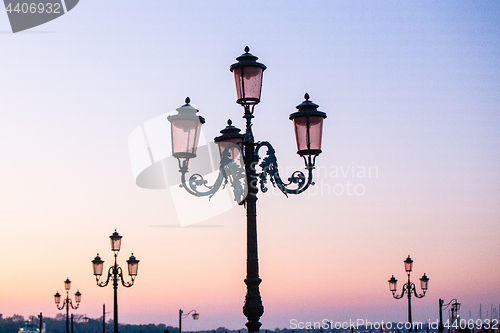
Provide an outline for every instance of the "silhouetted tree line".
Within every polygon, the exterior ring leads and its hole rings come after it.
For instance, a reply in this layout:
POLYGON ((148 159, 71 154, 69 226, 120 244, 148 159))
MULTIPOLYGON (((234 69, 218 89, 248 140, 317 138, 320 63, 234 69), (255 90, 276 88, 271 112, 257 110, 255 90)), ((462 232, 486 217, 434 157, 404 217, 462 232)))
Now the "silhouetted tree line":
MULTIPOLYGON (((28 326, 39 328, 39 316, 30 316, 27 321, 23 316, 15 314, 11 317, 4 318, 0 313, 0 333, 18 333, 21 328, 28 326)), ((178 328, 161 324, 134 325, 126 324, 119 324, 119 333, 178 333, 178 328)), ((71 321, 70 324, 70 333, 103 333, 103 328, 102 317, 95 319, 88 319, 85 323, 82 315, 75 314, 73 321, 73 332, 71 332, 71 321)), ((45 329, 45 333, 65 333, 66 329, 66 314, 58 313, 55 318, 43 317, 43 321, 45 329)), ((229 330, 223 327, 220 327, 215 330, 199 331, 195 333, 247 333, 246 329, 238 330, 229 330)), ((113 322, 110 318, 105 325, 105 329, 106 333, 113 333, 113 322)), ((192 333, 189 331, 183 331, 183 333, 192 333)), ((282 331, 281 333, 286 333, 282 331)))

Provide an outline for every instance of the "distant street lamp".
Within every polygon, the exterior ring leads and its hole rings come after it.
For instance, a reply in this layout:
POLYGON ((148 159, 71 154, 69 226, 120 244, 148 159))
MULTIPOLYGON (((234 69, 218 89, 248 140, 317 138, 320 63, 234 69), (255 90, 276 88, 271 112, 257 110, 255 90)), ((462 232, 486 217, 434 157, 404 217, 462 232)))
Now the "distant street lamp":
POLYGON ((109 268, 107 278, 105 282, 99 282, 100 278, 103 272, 103 265, 104 261, 99 257, 99 253, 92 261, 93 267, 93 273, 96 277, 96 282, 99 287, 103 287, 107 286, 111 278, 113 280, 114 298, 114 321, 113 332, 118 333, 118 310, 117 295, 118 281, 121 281, 122 286, 129 288, 134 284, 134 280, 137 275, 139 261, 132 254, 127 261, 128 269, 128 273, 131 278, 131 282, 125 282, 122 273, 122 268, 117 265, 117 255, 120 250, 122 237, 116 231, 110 236, 111 244, 111 249, 114 254, 114 265, 109 268))
POLYGON ((76 306, 73 306, 72 300, 69 297, 69 291, 71 287, 71 282, 68 277, 64 282, 66 293, 67 291, 67 296, 63 301, 63 303, 60 307, 59 305, 61 302, 61 296, 58 291, 54 296, 56 306, 58 310, 62 310, 62 309, 66 308, 66 333, 69 333, 69 309, 70 307, 75 310, 78 309, 82 294, 81 294, 78 289, 75 295, 75 300, 76 306))
POLYGON ((74 333, 74 322, 78 322, 81 318, 83 322, 86 323, 88 322, 90 318, 86 317, 88 316, 84 314, 79 316, 75 319, 73 314, 71 314, 71 333, 74 333))
POLYGON ((181 309, 179 309, 179 333, 183 332, 182 331, 182 319, 184 319, 187 317, 192 313, 192 316, 194 320, 197 320, 199 318, 199 314, 195 311, 197 310, 192 310, 189 312, 185 314, 183 314, 183 310, 181 309))
POLYGON ((405 266, 405 270, 408 276, 408 282, 403 285, 402 291, 400 295, 396 295, 397 285, 397 280, 393 275, 391 278, 388 282, 389 282, 389 286, 394 298, 397 299, 401 299, 406 292, 408 300, 408 321, 410 325, 409 332, 413 331, 412 317, 411 308, 411 298, 413 293, 415 297, 419 298, 423 298, 428 288, 428 282, 429 280, 425 273, 420 279, 421 284, 422 294, 417 294, 416 288, 415 284, 410 281, 410 274, 412 270, 413 261, 408 254, 407 258, 404 262, 405 266))
MULTIPOLYGON (((327 116, 324 112, 317 110, 319 106, 311 101, 308 93, 304 95, 305 100, 295 108, 299 110, 289 115, 289 119, 293 121, 297 146, 297 154, 304 159, 306 175, 301 171, 296 171, 284 182, 279 175, 276 155, 273 146, 267 141, 255 141, 252 129, 252 122, 255 106, 260 102, 263 73, 267 68, 264 64, 257 62, 259 58, 249 53, 249 48, 245 47, 245 53, 235 59, 239 62, 230 65, 230 70, 234 75, 237 97, 236 103, 240 104, 244 109, 243 117, 246 121, 246 131, 240 135, 240 130, 232 125, 232 121, 228 120, 227 125, 214 140, 219 146, 221 158, 218 177, 214 184, 210 186, 201 174, 194 174, 187 178, 189 160, 196 157, 197 148, 201 127, 205 119, 197 114, 198 110, 190 105, 190 98, 185 99, 186 104, 176 109, 177 114, 166 117, 171 124, 172 154, 178 161, 182 187, 189 193, 197 197, 213 195, 230 181, 237 204, 245 205, 247 218, 247 273, 245 281, 247 289, 243 311, 248 320, 246 324, 249 333, 258 332, 261 325, 259 321, 264 312, 259 287, 261 280, 259 276, 257 237, 257 216, 256 207, 258 191, 267 192, 268 180, 284 194, 300 194, 313 184, 313 173, 316 157, 322 152, 321 148, 323 121, 327 116), (262 148, 267 153, 263 159, 258 155, 262 148)), ((281 131, 277 124, 273 124, 277 132, 281 131)))
POLYGON ((443 319, 442 314, 442 310, 448 308, 451 304, 451 320, 450 327, 453 327, 455 320, 458 320, 458 312, 460 309, 461 303, 458 303, 457 299, 452 299, 448 304, 444 305, 443 306, 444 302, 442 299, 439 299, 439 321, 440 319, 439 328, 439 333, 442 333, 444 330, 443 319))

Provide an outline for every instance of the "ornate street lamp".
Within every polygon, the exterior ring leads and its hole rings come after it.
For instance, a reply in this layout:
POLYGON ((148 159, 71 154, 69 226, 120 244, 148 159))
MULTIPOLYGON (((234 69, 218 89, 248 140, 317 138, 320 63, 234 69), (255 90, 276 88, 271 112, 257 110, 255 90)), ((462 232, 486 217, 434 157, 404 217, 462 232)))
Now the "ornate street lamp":
POLYGON ((395 299, 401 299, 406 293, 408 300, 408 321, 410 325, 409 333, 413 331, 412 317, 411 308, 411 298, 413 293, 415 297, 419 298, 423 298, 428 288, 428 282, 429 280, 425 273, 420 279, 422 294, 417 294, 416 288, 415 284, 410 281, 410 274, 412 270, 413 262, 409 255, 405 261, 404 259, 405 270, 408 276, 408 282, 403 285, 402 291, 400 295, 396 295, 397 287, 397 279, 393 276, 388 280, 389 284, 389 288, 392 294, 395 299))
POLYGON ((118 333, 118 309, 117 296, 118 282, 121 281, 122 286, 129 288, 134 284, 135 277, 137 276, 139 259, 138 261, 133 254, 133 252, 127 261, 128 273, 131 279, 131 282, 126 282, 123 277, 122 268, 117 265, 117 256, 121 246, 121 237, 116 231, 110 236, 111 244, 111 249, 114 253, 114 265, 109 268, 106 281, 101 282, 100 278, 103 272, 103 265, 104 261, 99 257, 99 253, 92 261, 93 269, 93 274, 96 278, 96 282, 99 287, 103 287, 107 286, 111 278, 113 280, 114 298, 114 318, 113 329, 114 333, 118 333))
POLYGON ((461 303, 458 303, 457 299, 453 299, 445 305, 443 300, 439 299, 439 333, 442 333, 444 330, 443 319, 442 314, 442 310, 447 308, 451 305, 450 311, 451 313, 451 320, 450 327, 457 327, 459 326, 455 326, 455 320, 458 320, 458 312, 460 309, 461 303))
POLYGON ((231 182, 235 201, 245 205, 247 214, 247 275, 245 281, 247 289, 243 311, 248 320, 246 324, 249 332, 258 332, 261 325, 259 321, 264 311, 259 290, 260 279, 258 269, 257 231, 256 226, 256 204, 259 187, 262 192, 266 192, 268 179, 285 194, 298 194, 304 191, 312 184, 312 173, 316 158, 321 152, 322 126, 327 114, 317 110, 318 105, 309 100, 309 95, 305 93, 305 99, 289 117, 294 123, 298 154, 304 158, 307 176, 301 171, 295 171, 284 183, 279 174, 275 150, 268 141, 255 142, 252 130, 252 121, 255 106, 260 102, 263 73, 267 66, 257 62, 259 58, 249 53, 249 48, 245 47, 245 53, 237 58, 238 62, 230 66, 230 70, 234 75, 237 97, 237 103, 243 106, 246 129, 244 134, 240 134, 240 130, 232 125, 232 121, 228 120, 228 126, 221 131, 221 135, 213 139, 219 146, 221 161, 217 180, 211 185, 199 174, 194 174, 187 178, 189 159, 195 158, 201 125, 205 122, 204 118, 196 115, 198 111, 189 104, 190 100, 186 98, 186 104, 177 109, 178 114, 167 118, 171 122, 172 142, 172 154, 178 160, 181 177, 181 185, 187 192, 198 197, 214 195, 221 186, 231 182), (259 154, 260 148, 265 148, 266 156, 261 160, 259 154))
POLYGON ((76 293, 75 294, 75 300, 76 306, 73 305, 72 301, 69 297, 69 291, 71 287, 71 282, 68 277, 64 282, 65 288, 67 295, 63 302, 61 306, 58 305, 61 303, 61 293, 60 295, 58 291, 54 296, 55 303, 58 310, 62 310, 66 307, 66 333, 69 333, 69 309, 70 307, 75 310, 78 309, 79 305, 81 301, 81 294, 78 289, 76 293))
POLYGON ((179 332, 177 333, 182 333, 182 319, 184 319, 190 315, 188 314, 192 314, 192 318, 197 321, 199 317, 199 313, 196 312, 196 310, 192 310, 189 312, 185 314, 183 314, 183 310, 181 309, 179 309, 179 332))

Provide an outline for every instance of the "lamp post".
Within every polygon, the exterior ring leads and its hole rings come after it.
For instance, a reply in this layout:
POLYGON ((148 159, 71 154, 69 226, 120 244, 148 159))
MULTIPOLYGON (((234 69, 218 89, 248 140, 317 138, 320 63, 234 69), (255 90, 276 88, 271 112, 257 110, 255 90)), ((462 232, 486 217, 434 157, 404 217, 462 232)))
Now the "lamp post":
POLYGON ((81 318, 85 324, 86 323, 88 322, 90 318, 86 317, 88 316, 84 314, 79 316, 75 319, 73 314, 71 314, 71 333, 74 333, 74 324, 75 320, 77 323, 81 318))
POLYGON ((460 309, 461 303, 458 303, 457 299, 453 299, 445 305, 443 300, 439 298, 439 321, 440 319, 439 328, 439 333, 442 333, 444 330, 443 319, 442 314, 442 310, 448 308, 451 304, 451 322, 449 327, 453 327, 455 319, 456 317, 458 320, 458 312, 460 309))
POLYGON ((246 122, 245 134, 240 134, 240 130, 232 125, 232 121, 228 120, 228 124, 214 140, 219 146, 221 160, 218 177, 213 185, 208 185, 200 174, 194 174, 186 180, 189 160, 196 157, 196 152, 201 126, 206 120, 202 117, 196 115, 198 111, 190 105, 190 99, 186 98, 186 104, 177 109, 178 114, 167 117, 171 124, 172 146, 172 154, 178 160, 182 187, 191 194, 197 196, 212 196, 223 185, 231 183, 236 203, 246 206, 247 226, 247 273, 245 281, 247 289, 243 311, 248 320, 246 324, 249 332, 258 332, 261 325, 259 321, 264 311, 259 289, 260 281, 258 263, 256 206, 258 186, 262 192, 266 192, 268 179, 285 194, 298 194, 304 191, 312 184, 312 174, 316 158, 321 152, 322 126, 327 114, 317 110, 318 106, 309 100, 309 95, 305 93, 305 101, 296 107, 298 111, 291 114, 289 118, 294 124, 298 154, 304 159, 307 178, 302 171, 295 171, 288 179, 287 183, 283 182, 278 172, 278 166, 274 148, 266 141, 255 142, 252 130, 252 120, 255 106, 260 102, 263 73, 267 68, 264 64, 257 62, 258 58, 250 53, 247 46, 244 54, 236 58, 238 62, 230 66, 230 71, 234 74, 237 96, 237 101, 244 109, 243 117, 246 122), (262 160, 258 153, 263 147, 268 152, 262 160))
POLYGON ((183 314, 183 310, 181 309, 179 309, 179 333, 183 332, 182 331, 182 319, 184 319, 187 317, 192 313, 192 316, 194 320, 197 320, 199 318, 199 314, 195 311, 197 310, 192 310, 189 312, 185 314, 183 314))
POLYGON ((128 273, 131 278, 131 282, 125 282, 123 276, 122 268, 117 263, 117 256, 121 246, 121 237, 116 231, 110 236, 111 244, 111 249, 114 254, 114 265, 109 268, 106 280, 101 282, 100 278, 103 272, 103 265, 104 261, 99 257, 99 253, 92 261, 93 267, 93 273, 96 277, 96 282, 99 287, 104 287, 108 285, 111 278, 113 282, 114 296, 114 315, 113 332, 118 333, 118 309, 117 296, 118 282, 120 281, 123 286, 128 288, 132 286, 137 275, 139 261, 134 257, 133 253, 126 262, 128 266, 128 273))
POLYGON ((64 282, 65 288, 67 295, 63 302, 61 306, 58 305, 61 303, 61 296, 58 291, 54 296, 55 303, 58 310, 62 310, 66 307, 66 333, 69 333, 69 309, 70 307, 75 310, 78 309, 79 305, 81 301, 81 294, 78 289, 76 293, 75 294, 75 300, 76 306, 73 305, 72 301, 69 297, 69 291, 71 287, 71 282, 68 277, 64 282))
POLYGON ((429 280, 425 273, 420 279, 421 284, 422 294, 417 294, 416 288, 415 284, 410 281, 410 274, 412 270, 413 261, 408 254, 408 257, 404 260, 405 270, 407 273, 408 278, 408 282, 403 285, 401 294, 396 296, 397 284, 397 279, 395 279, 393 275, 389 281, 390 290, 395 299, 401 299, 406 293, 408 300, 408 321, 410 325, 409 333, 413 331, 412 317, 411 308, 411 298, 413 293, 415 297, 419 298, 423 298, 428 288, 428 282, 429 280))

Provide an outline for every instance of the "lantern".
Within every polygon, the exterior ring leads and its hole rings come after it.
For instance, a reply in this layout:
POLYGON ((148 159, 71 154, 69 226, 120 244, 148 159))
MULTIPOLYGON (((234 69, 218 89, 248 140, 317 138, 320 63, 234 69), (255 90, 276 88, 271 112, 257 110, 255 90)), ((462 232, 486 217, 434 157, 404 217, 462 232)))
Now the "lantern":
POLYGON ((413 260, 410 258, 409 254, 408 256, 404 261, 405 266, 405 270, 408 274, 409 273, 412 271, 413 260))
POLYGON ((64 282, 65 286, 65 290, 68 291, 69 291, 71 286, 71 282, 68 277, 64 282))
POLYGON ((78 289, 77 292, 75 294, 75 301, 78 305, 81 301, 81 295, 82 295, 79 291, 78 289))
POLYGON ((229 118, 227 125, 224 129, 219 132, 223 135, 214 138, 214 142, 218 144, 221 158, 222 160, 224 157, 223 155, 225 151, 228 155, 227 157, 235 161, 236 162, 240 160, 241 149, 240 145, 243 139, 244 135, 239 133, 240 129, 232 125, 232 122, 229 118))
POLYGON ((396 280, 394 276, 393 275, 389 281, 388 279, 390 290, 390 291, 394 293, 395 291, 396 293, 397 287, 397 278, 396 280))
POLYGON ((319 155, 321 151, 322 132, 323 126, 323 120, 327 117, 326 113, 316 110, 319 106, 309 100, 309 96, 306 92, 305 97, 305 101, 296 107, 299 110, 288 117, 294 122, 296 140, 297 144, 297 152, 300 156, 309 155, 319 155))
POLYGON ((429 280, 425 273, 424 274, 420 279, 421 285, 421 289, 425 292, 428 288, 428 282, 429 280))
POLYGON ((235 81, 237 96, 237 103, 244 105, 254 105, 260 102, 262 82, 263 76, 262 77, 263 71, 267 68, 264 64, 256 62, 259 58, 249 53, 249 47, 245 46, 245 53, 237 58, 238 62, 230 66, 230 71, 233 72, 235 81))
POLYGON ((129 275, 133 277, 138 275, 137 274, 138 270, 138 266, 139 260, 138 261, 134 255, 133 257, 133 252, 127 261, 128 267, 128 271, 129 275))
POLYGON ((110 236, 111 246, 112 251, 119 251, 121 246, 121 240, 122 236, 119 235, 115 228, 115 232, 110 236))
POLYGON ((172 155, 177 158, 185 158, 187 159, 196 157, 196 152, 200 134, 201 126, 206 120, 202 117, 195 114, 199 111, 191 106, 189 97, 185 99, 186 104, 176 109, 178 113, 167 117, 171 124, 172 155))
POLYGON ((101 276, 103 271, 103 265, 104 261, 102 260, 101 259, 97 253, 97 256, 92 261, 93 267, 93 271, 95 276, 101 276))
POLYGON ((57 292, 54 296, 55 301, 56 305, 59 305, 61 300, 61 295, 57 292))

